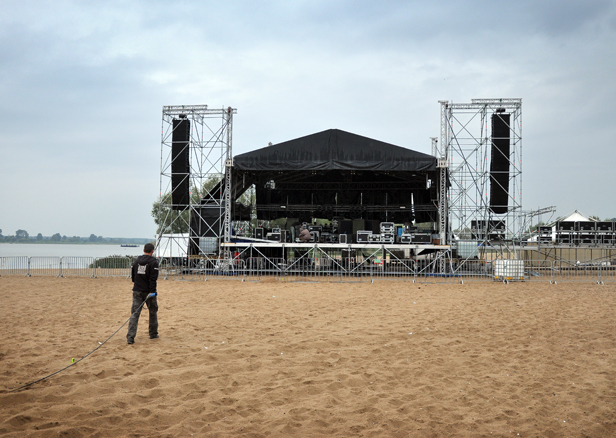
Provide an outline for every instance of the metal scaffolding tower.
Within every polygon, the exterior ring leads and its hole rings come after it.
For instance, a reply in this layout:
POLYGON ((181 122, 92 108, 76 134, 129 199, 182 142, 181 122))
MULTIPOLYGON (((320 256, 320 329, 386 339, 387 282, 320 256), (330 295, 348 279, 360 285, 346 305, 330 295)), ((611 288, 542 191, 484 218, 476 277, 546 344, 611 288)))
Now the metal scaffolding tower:
POLYGON ((176 254, 166 254, 171 257, 180 257, 218 254, 221 242, 229 242, 231 234, 231 203, 232 131, 233 115, 238 111, 230 107, 218 109, 209 109, 207 105, 163 106, 162 117, 160 186, 160 197, 156 207, 157 211, 157 247, 161 245, 178 249, 176 254))
POLYGON ((441 191, 447 194, 441 202, 441 233, 447 233, 446 243, 454 243, 456 239, 477 241, 479 245, 512 242, 519 238, 522 201, 522 99, 472 99, 470 103, 455 103, 447 101, 439 101, 441 108, 441 122, 440 145, 432 147, 439 161, 439 167, 447 173, 447 187, 442 187, 441 191), (501 193, 501 199, 496 203, 494 193, 501 193), (501 160, 498 166, 494 164, 497 159, 501 160), (495 123, 500 123, 498 133, 495 123))

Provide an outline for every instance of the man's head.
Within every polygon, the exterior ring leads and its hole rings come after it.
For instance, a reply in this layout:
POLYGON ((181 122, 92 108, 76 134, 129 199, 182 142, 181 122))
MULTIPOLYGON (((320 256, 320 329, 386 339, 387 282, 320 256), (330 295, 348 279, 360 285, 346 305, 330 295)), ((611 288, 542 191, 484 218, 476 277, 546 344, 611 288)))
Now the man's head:
POLYGON ((147 243, 146 245, 145 243, 143 250, 145 254, 152 254, 154 250, 154 245, 151 243, 147 243))

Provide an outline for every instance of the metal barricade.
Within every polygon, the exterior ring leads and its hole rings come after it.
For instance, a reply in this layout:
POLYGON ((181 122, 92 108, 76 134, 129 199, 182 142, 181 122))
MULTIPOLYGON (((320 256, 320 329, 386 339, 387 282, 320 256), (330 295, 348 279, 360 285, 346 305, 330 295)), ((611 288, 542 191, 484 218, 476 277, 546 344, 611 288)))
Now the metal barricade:
POLYGON ((159 279, 164 280, 170 279, 174 274, 174 267, 169 259, 165 258, 160 258, 158 259, 159 263, 159 279))
POLYGON ((383 280, 416 281, 415 262, 413 259, 406 259, 390 258, 384 260, 382 264, 376 266, 372 273, 374 280, 383 280))
POLYGON ((553 262, 554 266, 554 283, 565 282, 590 282, 595 283, 599 282, 601 268, 600 264, 565 260, 557 260, 553 262))
POLYGON ((11 256, 9 257, 0 257, 0 276, 7 275, 14 275, 29 276, 29 257, 25 256, 11 256))
POLYGON ((215 278, 218 280, 243 280, 245 268, 244 260, 237 258, 233 258, 231 259, 205 259, 201 260, 200 267, 205 278, 206 279, 211 278, 215 278))
POLYGON ((94 259, 93 266, 94 268, 93 277, 123 277, 130 278, 130 270, 136 257, 132 256, 108 256, 94 259))
POLYGON ((493 281, 493 270, 492 263, 485 260, 469 259, 459 259, 454 265, 454 272, 458 277, 459 281, 463 283, 470 281, 493 281))
POLYGON ((318 280, 317 259, 307 256, 297 258, 281 259, 275 262, 279 269, 276 272, 276 278, 281 281, 290 282, 312 283, 320 281, 318 280))
MULTIPOLYGON (((190 279, 192 270, 191 267, 191 260, 181 257, 177 257, 173 258, 159 258, 159 279, 166 280, 172 280, 177 279, 181 280, 190 279)), ((200 275, 198 279, 203 279, 200 275)))
POLYGON ((284 259, 274 258, 269 258, 261 256, 257 256, 255 257, 248 257, 244 262, 245 269, 243 279, 249 281, 261 281, 267 279, 278 279, 281 277, 284 264, 284 259))
POLYGON ((370 273, 357 269, 357 264, 347 259, 326 256, 316 257, 310 257, 306 255, 298 258, 281 259, 275 260, 276 268, 274 272, 277 279, 287 282, 316 283, 319 282, 362 282, 371 281, 370 273))
POLYGON ((330 280, 328 281, 340 283, 357 283, 374 282, 374 270, 370 260, 359 260, 356 258, 343 258, 341 259, 337 259, 333 265, 333 271, 330 280))
POLYGON ((60 276, 65 277, 94 277, 94 257, 72 257, 62 257, 60 263, 60 276))
POLYGON ((554 283, 554 265, 552 261, 544 260, 525 260, 524 263, 524 280, 532 282, 547 282, 554 283))
POLYGON ((599 281, 601 284, 608 283, 616 283, 616 260, 614 261, 606 261, 601 264, 600 271, 600 276, 599 281))
POLYGON ((46 257, 39 256, 35 257, 29 257, 29 263, 28 276, 54 276, 59 277, 61 274, 60 267, 61 257, 46 257))
POLYGON ((463 281, 461 274, 457 272, 456 268, 460 267, 449 258, 440 256, 432 258, 415 259, 415 265, 416 273, 414 281, 424 283, 447 283, 445 284, 459 283, 463 281))

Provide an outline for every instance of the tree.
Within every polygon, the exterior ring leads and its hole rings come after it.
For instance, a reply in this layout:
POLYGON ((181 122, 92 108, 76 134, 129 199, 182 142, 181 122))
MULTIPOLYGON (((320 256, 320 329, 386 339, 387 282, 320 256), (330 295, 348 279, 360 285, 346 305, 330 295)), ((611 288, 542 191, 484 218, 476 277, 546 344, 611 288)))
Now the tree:
POLYGON ((157 227, 156 234, 164 234, 187 233, 188 229, 189 214, 188 209, 181 211, 172 209, 169 205, 171 202, 171 193, 166 193, 155 201, 152 208, 151 214, 157 227))
MULTIPOLYGON (((188 233, 189 229, 190 213, 188 208, 182 211, 174 210, 170 207, 172 201, 170 192, 158 197, 158 198, 153 204, 151 214, 157 226, 156 234, 188 233)), ((202 184, 201 189, 192 185, 191 194, 191 203, 196 204, 203 198, 219 183, 220 179, 216 177, 211 177, 202 184)), ((246 206, 253 206, 253 210, 251 214, 250 220, 254 227, 256 224, 256 213, 254 210, 254 189, 250 188, 239 197, 238 201, 246 206)), ((249 221, 244 221, 247 225, 249 221)))
POLYGON ((96 242, 97 240, 97 236, 95 234, 91 234, 89 237, 89 242, 96 242))
POLYGON ((60 233, 56 233, 51 236, 50 241, 57 242, 61 241, 62 237, 61 237, 60 233))
MULTIPOLYGON (((156 234, 188 233, 190 216, 189 209, 181 210, 173 210, 170 206, 172 203, 172 196, 170 192, 158 197, 158 198, 153 204, 151 214, 157 226, 156 234)), ((211 177, 202 184, 201 189, 192 185, 190 193, 191 202, 195 204, 206 194, 219 183, 219 179, 215 177, 211 177)))
POLYGON ((28 238, 29 236, 28 232, 24 230, 20 229, 16 231, 15 236, 18 238, 28 238))
POLYGON ((43 240, 43 236, 42 233, 38 233, 36 237, 37 242, 38 241, 42 241, 43 240))

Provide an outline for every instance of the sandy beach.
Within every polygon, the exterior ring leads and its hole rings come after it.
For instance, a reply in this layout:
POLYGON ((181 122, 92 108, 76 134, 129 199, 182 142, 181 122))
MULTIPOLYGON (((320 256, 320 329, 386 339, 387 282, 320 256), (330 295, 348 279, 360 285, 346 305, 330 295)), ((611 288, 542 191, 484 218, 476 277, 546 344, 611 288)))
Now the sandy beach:
POLYGON ((571 437, 616 437, 616 284, 499 283, 429 284, 402 282, 296 284, 273 281, 250 282, 211 280, 205 282, 159 281, 159 339, 150 340, 147 335, 147 311, 143 311, 135 345, 126 345, 126 326, 91 355, 70 368, 19 391, 13 390, 65 367, 100 346, 128 319, 132 296, 130 279, 114 278, 0 277, 0 294, 4 308, 0 317, 0 436, 13 437, 349 437, 440 437, 444 436, 571 437))

